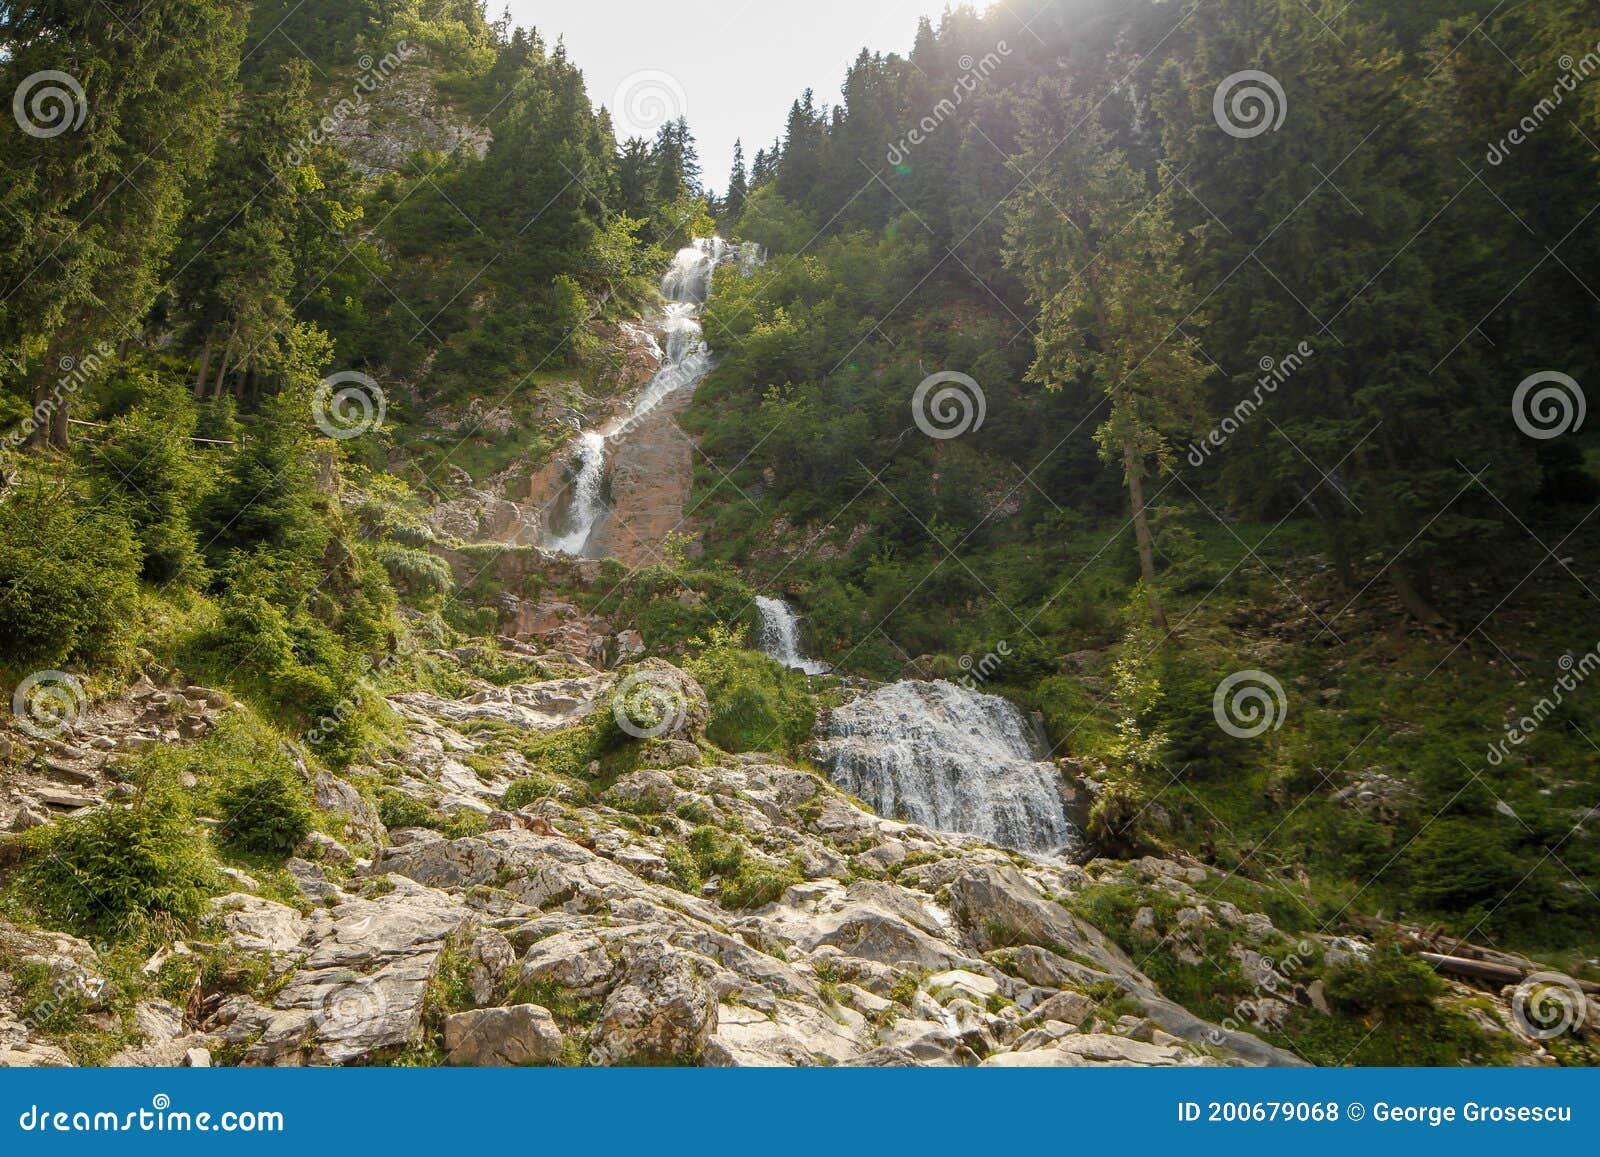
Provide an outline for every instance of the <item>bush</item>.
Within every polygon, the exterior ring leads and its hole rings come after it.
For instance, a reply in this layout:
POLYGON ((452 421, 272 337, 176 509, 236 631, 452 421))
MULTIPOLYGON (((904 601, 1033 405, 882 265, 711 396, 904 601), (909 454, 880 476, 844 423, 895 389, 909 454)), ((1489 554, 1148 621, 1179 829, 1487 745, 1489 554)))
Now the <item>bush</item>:
POLYGON ((1396 1019, 1432 1012, 1434 998, 1446 991, 1446 985, 1425 963, 1413 956, 1403 955, 1395 947, 1379 944, 1368 959, 1353 958, 1333 968, 1325 979, 1327 995, 1338 1005, 1359 1013, 1373 1013, 1396 1019))
POLYGON ((238 851, 285 858, 310 834, 314 822, 310 791, 295 764, 266 730, 236 715, 224 723, 202 748, 216 778, 214 801, 221 824, 219 835, 226 845, 238 851))
POLYGON ((106 511, 79 509, 68 489, 37 484, 17 488, 0 507, 0 664, 18 673, 57 666, 71 659, 91 664, 113 658, 124 640, 135 609, 141 552, 126 521, 106 511))
POLYGON ((766 751, 793 752, 809 739, 815 724, 815 706, 803 675, 788 670, 764 654, 744 649, 740 638, 718 627, 712 629, 710 645, 687 667, 704 688, 712 712, 706 734, 710 740, 729 752, 766 751))
POLYGON ((121 509, 132 525, 142 548, 144 578, 157 583, 199 578, 204 574, 190 517, 212 485, 211 470, 190 441, 196 427, 196 412, 183 385, 140 371, 128 371, 126 380, 141 402, 113 422, 85 460, 95 503, 121 509))
POLYGON ((525 806, 542 801, 554 792, 556 785, 551 781, 542 777, 534 776, 514 780, 507 788, 501 800, 501 807, 507 811, 515 811, 525 806))
POLYGON ((380 820, 387 829, 396 829, 433 827, 438 821, 433 811, 423 802, 395 789, 388 788, 380 790, 378 808, 380 820))
POLYGON ((162 917, 186 925, 198 920, 216 881, 214 858, 202 830, 195 825, 183 795, 152 774, 131 805, 105 807, 20 836, 25 863, 15 882, 19 899, 45 924, 91 939, 118 939, 136 932, 146 921, 162 917))

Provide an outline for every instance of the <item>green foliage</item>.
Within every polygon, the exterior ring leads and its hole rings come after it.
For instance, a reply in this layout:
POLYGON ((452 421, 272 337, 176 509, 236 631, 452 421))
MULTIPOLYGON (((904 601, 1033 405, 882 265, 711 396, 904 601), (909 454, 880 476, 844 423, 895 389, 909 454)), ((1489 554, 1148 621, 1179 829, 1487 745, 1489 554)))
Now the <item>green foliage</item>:
POLYGON ((19 839, 25 861, 13 884, 14 895, 44 923, 87 938, 120 939, 145 928, 151 920, 166 920, 181 926, 196 922, 217 882, 214 857, 183 793, 170 782, 159 763, 151 763, 131 804, 115 804, 26 833, 19 839))
POLYGON ((735 752, 758 751, 794 752, 810 738, 815 724, 815 707, 803 675, 790 671, 766 655, 745 649, 742 637, 719 626, 713 628, 699 656, 687 666, 707 694, 712 714, 706 736, 725 750, 735 752))
POLYGON ((249 853, 281 858, 290 855, 312 830, 313 816, 309 787, 297 766, 270 731, 237 713, 225 719, 201 747, 204 766, 215 782, 213 798, 221 825, 218 833, 225 846, 249 853))
POLYGON ((1402 954, 1393 947, 1379 944, 1368 959, 1353 958, 1333 968, 1326 976, 1326 989, 1330 999, 1349 1010, 1397 1018, 1431 1015, 1435 998, 1445 992, 1447 986, 1427 965, 1415 957, 1402 954))
POLYGON ((426 804, 412 796, 395 789, 385 789, 379 792, 378 803, 379 818, 386 828, 393 830, 412 828, 430 827, 434 825, 434 813, 426 804))
POLYGON ((21 674, 71 661, 104 663, 116 660, 127 638, 135 603, 141 551, 127 522, 113 512, 78 505, 69 487, 32 482, 0 498, 0 660, 0 666, 21 674))
POLYGON ((204 576, 191 517, 211 486, 212 468, 191 441, 197 427, 197 414, 183 386, 153 371, 129 371, 123 387, 135 400, 132 408, 114 420, 83 457, 94 503, 117 507, 132 525, 143 552, 142 576, 153 582, 198 581, 204 576))

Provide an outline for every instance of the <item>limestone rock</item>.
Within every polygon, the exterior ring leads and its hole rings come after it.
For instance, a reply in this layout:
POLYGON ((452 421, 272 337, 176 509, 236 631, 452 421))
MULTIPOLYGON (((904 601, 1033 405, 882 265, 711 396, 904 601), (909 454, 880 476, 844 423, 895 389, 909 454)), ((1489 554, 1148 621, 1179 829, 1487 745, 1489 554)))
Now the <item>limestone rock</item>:
POLYGON ((560 1059, 563 1037, 549 1011, 537 1005, 521 1004, 516 1006, 468 1011, 447 1016, 443 1025, 447 1064, 455 1066, 520 1066, 550 1064, 560 1059))
POLYGON ((718 1023, 718 1004, 707 979, 711 970, 705 958, 644 940, 625 946, 622 981, 611 992, 591 1035, 591 1060, 598 1064, 690 1064, 699 1060, 718 1023))

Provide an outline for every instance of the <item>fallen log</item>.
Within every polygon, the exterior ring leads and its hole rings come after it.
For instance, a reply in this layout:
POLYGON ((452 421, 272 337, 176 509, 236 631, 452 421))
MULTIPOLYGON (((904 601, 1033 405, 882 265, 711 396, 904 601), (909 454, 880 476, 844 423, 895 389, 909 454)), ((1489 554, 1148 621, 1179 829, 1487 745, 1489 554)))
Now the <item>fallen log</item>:
MULTIPOLYGON (((1529 976, 1537 974, 1538 970, 1531 970, 1487 961, 1424 951, 1416 955, 1436 971, 1501 985, 1518 985, 1529 976)), ((1600 995, 1600 983, 1585 981, 1573 981, 1585 993, 1600 995)))

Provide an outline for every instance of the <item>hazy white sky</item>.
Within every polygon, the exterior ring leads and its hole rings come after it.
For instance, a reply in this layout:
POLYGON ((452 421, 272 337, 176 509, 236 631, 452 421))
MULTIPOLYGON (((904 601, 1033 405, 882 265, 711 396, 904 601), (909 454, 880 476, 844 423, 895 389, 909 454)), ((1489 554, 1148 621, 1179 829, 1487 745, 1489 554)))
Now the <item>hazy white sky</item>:
MULTIPOLYGON (((911 48, 919 15, 939 16, 946 0, 807 0, 803 5, 771 0, 509 0, 505 4, 517 24, 537 26, 549 44, 564 35, 570 58, 583 69, 590 97, 611 109, 622 138, 629 123, 652 132, 664 115, 686 114, 696 135, 708 186, 725 190, 735 138, 743 137, 748 158, 781 131, 791 102, 809 85, 822 103, 837 104, 845 71, 862 47, 905 54, 911 48)), ((491 18, 502 11, 502 0, 489 0, 491 18)))

